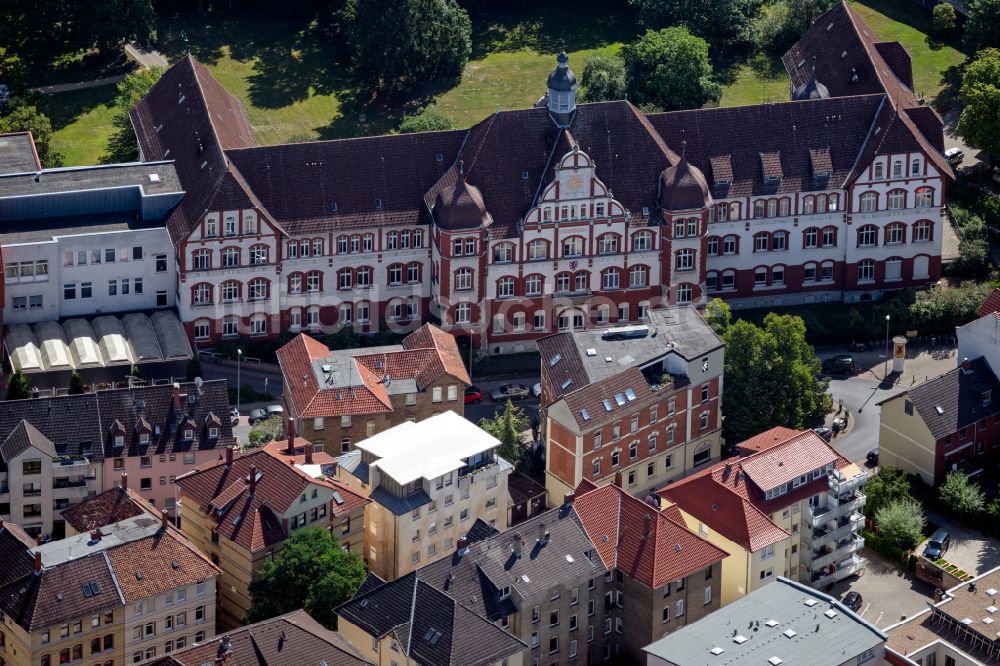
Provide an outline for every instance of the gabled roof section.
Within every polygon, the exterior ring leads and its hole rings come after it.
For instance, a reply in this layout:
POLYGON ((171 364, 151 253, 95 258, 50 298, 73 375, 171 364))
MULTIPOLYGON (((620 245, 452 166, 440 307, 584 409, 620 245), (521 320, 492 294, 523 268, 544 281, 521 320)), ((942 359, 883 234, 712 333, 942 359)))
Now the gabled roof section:
POLYGON ((989 415, 997 414, 1000 410, 1000 384, 984 358, 980 357, 969 362, 969 371, 961 367, 957 368, 909 389, 907 393, 915 409, 936 440, 957 432, 963 428, 974 424, 989 415))
POLYGON ((751 437, 737 444, 737 448, 742 452, 749 454, 764 450, 781 443, 795 436, 799 431, 781 426, 777 426, 768 430, 751 437))
POLYGON ((723 560, 728 554, 696 534, 666 513, 660 512, 658 508, 631 495, 618 486, 610 484, 588 492, 574 499, 573 506, 607 568, 616 568, 654 590, 671 581, 683 578, 723 560))
POLYGON ((1000 313, 1000 288, 995 288, 987 297, 980 306, 977 313, 980 318, 988 315, 1000 313))
POLYGON ((135 491, 116 486, 60 512, 62 517, 77 533, 84 533, 146 513, 153 516, 159 517, 158 511, 135 491))
POLYGON ((22 419, 14 428, 0 446, 0 457, 6 464, 33 447, 40 455, 52 458, 56 456, 56 450, 52 442, 26 420, 22 419))
MULTIPOLYGON (((422 372, 423 380, 428 383, 441 374, 448 374, 461 380, 467 384, 472 384, 459 350, 455 337, 436 326, 428 323, 423 325, 405 338, 402 343, 403 348, 407 350, 426 349, 434 349, 438 365, 431 365, 422 372)), ((417 381, 422 381, 419 375, 417 381)))
POLYGON ((739 464, 744 474, 762 491, 767 491, 796 480, 812 471, 837 462, 840 457, 817 433, 807 429, 784 441, 740 460, 739 464))
POLYGON ((396 580, 371 589, 339 607, 336 611, 341 618, 358 626, 370 635, 379 638, 391 634, 400 644, 403 653, 416 663, 425 666, 477 666, 494 663, 525 650, 527 645, 488 620, 460 604, 452 597, 420 579, 417 573, 411 573, 396 580))
POLYGON ((191 585, 219 575, 222 571, 196 548, 181 532, 171 525, 164 530, 151 536, 111 548, 107 552, 108 559, 126 603, 132 603, 184 585, 191 585))

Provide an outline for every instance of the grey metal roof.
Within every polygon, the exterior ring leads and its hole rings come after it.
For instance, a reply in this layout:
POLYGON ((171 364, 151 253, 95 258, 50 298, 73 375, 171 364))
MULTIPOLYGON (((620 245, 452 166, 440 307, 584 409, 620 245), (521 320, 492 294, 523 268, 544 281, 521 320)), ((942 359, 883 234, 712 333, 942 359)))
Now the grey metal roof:
POLYGON ((362 460, 361 451, 355 450, 340 456, 337 460, 339 467, 359 479, 363 484, 369 484, 369 468, 367 463, 362 460))
POLYGON ((0 198, 20 196, 137 186, 141 187, 147 195, 184 192, 172 162, 152 162, 45 169, 39 173, 0 174, 0 198))
POLYGON ((836 666, 853 661, 856 656, 885 642, 887 635, 849 610, 831 597, 799 583, 780 577, 773 582, 645 647, 644 651, 674 666, 736 666, 744 664, 768 664, 773 657, 778 657, 783 664, 808 664, 812 666, 836 666))
POLYGON ((192 348, 184 328, 175 313, 168 311, 157 311, 150 315, 150 320, 158 342, 164 360, 179 359, 190 359, 193 355, 192 348))
POLYGON ((405 498, 399 498, 389 492, 383 487, 380 486, 372 491, 369 497, 372 501, 382 505, 391 511, 394 515, 404 515, 422 506, 431 502, 429 495, 425 492, 421 490, 405 498))
POLYGON ((38 170, 40 166, 38 160, 31 137, 26 131, 17 133, 5 134, 0 135, 0 174, 28 172, 33 172, 38 170))
POLYGON ((0 245, 7 245, 49 241, 58 237, 91 234, 99 234, 121 231, 163 228, 163 222, 137 220, 134 211, 50 217, 34 219, 11 219, 4 217, 0 220, 0 245))

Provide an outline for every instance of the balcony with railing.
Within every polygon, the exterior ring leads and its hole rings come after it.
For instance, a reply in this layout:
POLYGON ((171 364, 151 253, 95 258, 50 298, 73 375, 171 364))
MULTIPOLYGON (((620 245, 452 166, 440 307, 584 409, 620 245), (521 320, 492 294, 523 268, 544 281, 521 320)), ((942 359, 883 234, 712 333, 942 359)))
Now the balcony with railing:
POLYGON ((850 558, 840 563, 835 570, 825 575, 813 575, 810 585, 817 589, 822 589, 859 572, 864 566, 865 560, 857 555, 851 555, 850 558))
POLYGON ((846 476, 842 470, 836 470, 829 475, 830 489, 831 493, 838 496, 842 496, 856 491, 867 482, 868 476, 867 472, 862 470, 850 477, 846 476))
POLYGON ((859 512, 866 505, 866 497, 859 489, 852 492, 840 495, 831 494, 827 496, 827 505, 813 508, 811 523, 812 527, 816 528, 823 524, 832 520, 837 520, 854 512, 859 512))
POLYGON ((845 540, 839 541, 833 551, 826 551, 824 548, 817 551, 810 549, 803 549, 803 560, 811 572, 817 572, 821 569, 827 567, 831 564, 841 561, 850 555, 854 554, 864 546, 864 538, 859 535, 853 535, 845 540))
POLYGON ((53 479, 53 489, 77 488, 86 487, 87 483, 86 477, 77 475, 77 476, 57 477, 53 479))
POLYGON ((52 459, 52 469, 53 475, 57 477, 66 475, 79 474, 82 467, 91 466, 91 461, 86 456, 61 456, 52 459))
POLYGON ((832 541, 836 542, 848 537, 862 528, 864 521, 864 516, 858 512, 854 512, 847 516, 843 516, 832 525, 833 520, 824 524, 817 528, 813 531, 812 546, 816 548, 824 544, 832 541))

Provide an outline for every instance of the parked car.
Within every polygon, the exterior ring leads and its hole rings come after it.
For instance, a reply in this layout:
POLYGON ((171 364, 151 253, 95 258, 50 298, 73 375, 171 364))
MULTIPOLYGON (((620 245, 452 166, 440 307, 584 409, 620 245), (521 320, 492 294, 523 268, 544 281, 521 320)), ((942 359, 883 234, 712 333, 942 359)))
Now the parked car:
POLYGON ((481 391, 477 386, 471 385, 466 388, 464 394, 464 404, 477 404, 481 402, 483 396, 481 391))
POLYGON ((950 537, 947 531, 943 529, 938 529, 931 537, 924 549, 923 553, 924 557, 932 560, 936 560, 942 557, 947 551, 950 545, 950 537))
POLYGON ((879 461, 879 447, 875 447, 875 448, 869 451, 866 456, 866 459, 869 464, 873 466, 877 466, 879 461))
POLYGON ((945 150, 944 154, 948 162, 953 165, 960 164, 964 158, 964 151, 958 147, 953 147, 945 150))
POLYGON ((248 421, 251 426, 258 421, 265 420, 268 416, 266 409, 262 408, 257 408, 250 411, 248 415, 248 421))
POLYGON ((863 598, 861 594, 855 591, 850 591, 844 598, 842 602, 849 609, 856 612, 860 609, 863 603, 863 598))
POLYGON ((276 416, 280 416, 284 414, 284 410, 282 405, 278 404, 272 404, 265 407, 267 417, 276 416))
POLYGON ((529 390, 526 386, 517 384, 508 384, 502 386, 491 394, 492 400, 499 401, 514 400, 527 398, 529 394, 529 390))
POLYGON ((240 415, 238 408, 232 407, 230 411, 230 421, 232 425, 237 425, 239 421, 240 415))
POLYGON ((833 433, 832 429, 826 426, 820 426, 812 429, 817 434, 827 442, 831 441, 833 433))
POLYGON ((840 354, 824 360, 821 366, 823 373, 830 374, 852 374, 857 368, 851 355, 844 354, 840 354))
POLYGON ((541 395, 541 383, 539 382, 540 383, 535 383, 532 387, 532 393, 534 397, 539 398, 541 395))

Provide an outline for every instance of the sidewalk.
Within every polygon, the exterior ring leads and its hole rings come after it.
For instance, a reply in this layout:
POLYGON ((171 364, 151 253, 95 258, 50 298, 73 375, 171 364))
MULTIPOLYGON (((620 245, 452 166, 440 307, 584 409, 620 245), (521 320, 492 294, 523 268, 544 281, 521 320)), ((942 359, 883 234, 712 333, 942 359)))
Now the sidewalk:
MULTIPOLYGON (((92 80, 38 87, 33 90, 43 94, 54 94, 116 84, 124 79, 126 75, 116 75, 92 80)), ((154 50, 149 50, 132 44, 128 44, 123 48, 128 57, 137 62, 142 69, 147 69, 153 67, 167 68, 169 64, 164 55, 154 50)))

